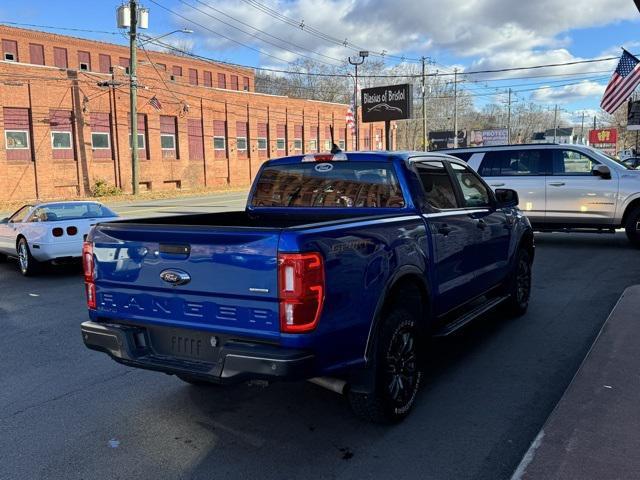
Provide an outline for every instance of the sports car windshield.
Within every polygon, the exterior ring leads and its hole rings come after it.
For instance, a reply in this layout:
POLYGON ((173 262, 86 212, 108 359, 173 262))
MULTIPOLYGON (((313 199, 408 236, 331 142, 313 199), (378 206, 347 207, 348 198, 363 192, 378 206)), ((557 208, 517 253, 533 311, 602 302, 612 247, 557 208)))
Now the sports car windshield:
POLYGON ((266 167, 258 180, 253 196, 252 207, 326 207, 375 208, 400 208, 405 206, 403 195, 392 167, 388 164, 371 162, 346 162, 318 163, 313 162, 266 167))
POLYGON ((113 217, 117 216, 114 212, 103 205, 95 203, 61 203, 59 204, 50 204, 38 207, 34 211, 31 217, 31 222, 56 221, 63 221, 87 218, 98 218, 113 217))

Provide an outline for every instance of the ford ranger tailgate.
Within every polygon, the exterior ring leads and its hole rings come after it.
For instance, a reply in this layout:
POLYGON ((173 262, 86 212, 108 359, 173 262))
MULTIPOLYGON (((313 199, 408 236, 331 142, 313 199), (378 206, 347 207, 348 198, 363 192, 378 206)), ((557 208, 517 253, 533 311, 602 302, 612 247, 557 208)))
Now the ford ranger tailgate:
POLYGON ((236 335, 249 334, 253 337, 276 338, 279 334, 277 286, 277 252, 280 230, 275 228, 250 228, 158 225, 128 223, 100 224, 93 233, 94 253, 96 260, 95 278, 97 302, 96 315, 108 320, 152 323, 214 331, 236 335))

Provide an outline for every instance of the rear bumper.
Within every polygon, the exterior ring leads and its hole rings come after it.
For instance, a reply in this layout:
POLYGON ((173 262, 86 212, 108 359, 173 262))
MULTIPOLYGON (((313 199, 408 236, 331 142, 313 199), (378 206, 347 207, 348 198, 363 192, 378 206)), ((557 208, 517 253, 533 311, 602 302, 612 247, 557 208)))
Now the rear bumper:
POLYGON ((306 351, 280 348, 276 346, 228 339, 212 334, 187 330, 167 329, 156 328, 152 332, 147 327, 120 324, 102 323, 88 321, 81 324, 82 339, 88 348, 109 354, 115 361, 129 366, 173 374, 187 374, 218 383, 235 383, 253 379, 278 380, 298 380, 314 377, 314 356, 306 351), (169 346, 200 353, 202 358, 195 358, 167 353, 159 345, 169 346))
POLYGON ((34 242, 30 245, 30 250, 33 257, 39 261, 49 261, 61 258, 81 258, 83 241, 81 236, 79 234, 77 239, 72 241, 48 243, 34 242))

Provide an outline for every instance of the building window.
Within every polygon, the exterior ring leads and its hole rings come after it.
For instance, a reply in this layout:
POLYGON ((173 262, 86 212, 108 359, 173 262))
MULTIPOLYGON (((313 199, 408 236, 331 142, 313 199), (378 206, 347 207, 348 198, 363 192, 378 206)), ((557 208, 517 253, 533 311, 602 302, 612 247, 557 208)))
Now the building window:
POLYGON ((243 77, 243 90, 245 91, 249 91, 249 88, 250 82, 248 77, 243 77))
POLYGON ((302 139, 294 139, 294 149, 297 150, 301 150, 302 148, 302 139))
POLYGON ((3 57, 5 61, 13 61, 18 62, 18 51, 17 42, 13 40, 8 40, 2 39, 2 45, 3 57))
POLYGON ((226 89, 226 77, 224 73, 219 73, 218 72, 217 77, 218 88, 225 89, 226 89))
POLYGON ((332 143, 330 139, 326 139, 325 142, 325 149, 326 151, 330 151, 332 148, 332 143))
POLYGON ((30 63, 36 65, 45 65, 44 54, 44 46, 40 44, 35 44, 29 43, 30 57, 30 63))
POLYGON ((284 150, 286 146, 286 142, 284 138, 280 138, 276 139, 276 146, 277 150, 284 150))
POLYGON ((239 90, 238 76, 236 75, 231 75, 231 89, 234 90, 239 90))
POLYGON ((105 132, 92 132, 91 136, 92 144, 92 149, 110 149, 110 137, 109 133, 105 132))
POLYGON ((309 140, 309 150, 313 152, 317 151, 317 139, 313 139, 309 140))
POLYGON ((68 68, 67 51, 65 48, 59 47, 53 47, 54 59, 54 65, 59 68, 64 68, 64 69, 68 68))
POLYGON ((246 151, 247 149, 247 138, 245 137, 238 137, 236 138, 237 142, 237 149, 242 151, 246 151))
POLYGON ((214 150, 225 150, 226 148, 226 144, 225 137, 221 136, 214 136, 213 139, 214 150))
POLYGON ((78 51, 78 55, 79 69, 83 71, 90 71, 91 69, 90 53, 86 51, 78 51))
MULTIPOLYGON (((138 149, 145 149, 145 136, 142 132, 137 134, 138 142, 138 149)), ((132 136, 130 132, 129 134, 129 142, 130 150, 132 147, 132 136)))
POLYGON ((345 148, 345 140, 342 139, 338 141, 338 145, 341 150, 344 150, 345 148))
POLYGON ((194 69, 190 68, 189 71, 189 83, 192 85, 197 86, 198 84, 198 73, 197 69, 194 69))
POLYGON ((51 131, 51 141, 53 149, 71 149, 72 147, 71 136, 71 132, 65 131, 51 131))
POLYGON ((203 78, 204 86, 207 87, 212 87, 212 73, 208 71, 204 71, 203 74, 203 78))
POLYGON ((172 74, 175 76, 182 76, 182 67, 180 66, 173 66, 172 69, 172 74))
MULTIPOLYGON (((166 71, 167 67, 166 68, 166 64, 160 63, 155 63, 156 67, 160 70, 166 71)), ((128 62, 128 59, 127 60, 128 62)))
POLYGON ((163 134, 160 136, 161 144, 161 148, 164 150, 175 150, 176 146, 175 137, 175 135, 171 134, 163 134))
POLYGON ((257 139, 257 146, 258 150, 267 150, 267 138, 261 137, 257 139))
POLYGON ((99 54, 99 69, 101 73, 110 73, 111 71, 111 56, 106 54, 99 54))
POLYGON ((28 131, 16 130, 5 130, 5 136, 6 148, 9 150, 16 150, 29 149, 29 135, 28 131))

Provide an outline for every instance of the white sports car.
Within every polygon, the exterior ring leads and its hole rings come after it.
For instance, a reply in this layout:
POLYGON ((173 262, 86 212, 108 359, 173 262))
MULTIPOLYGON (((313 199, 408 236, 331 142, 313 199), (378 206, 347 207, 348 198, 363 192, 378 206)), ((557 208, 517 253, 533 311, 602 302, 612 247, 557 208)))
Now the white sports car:
POLYGON ((9 217, 0 220, 0 260, 10 257, 18 257, 21 272, 26 276, 36 274, 42 262, 71 260, 81 258, 83 242, 92 226, 98 223, 117 219, 118 215, 100 203, 87 201, 68 201, 66 202, 50 202, 24 206, 9 217))

